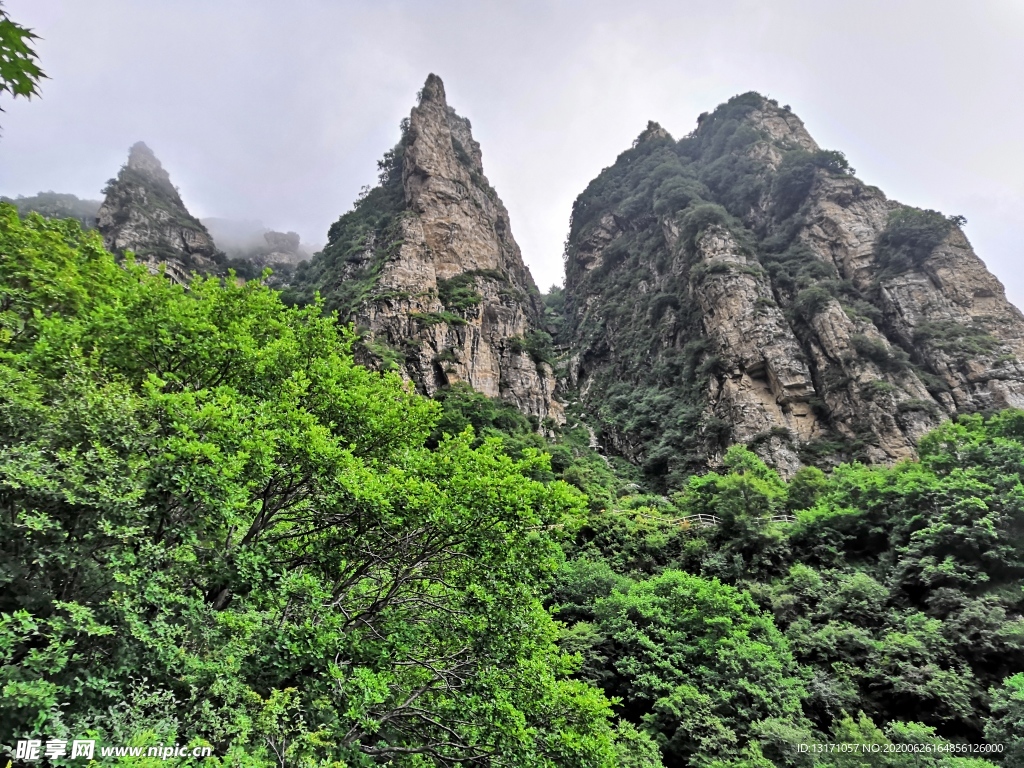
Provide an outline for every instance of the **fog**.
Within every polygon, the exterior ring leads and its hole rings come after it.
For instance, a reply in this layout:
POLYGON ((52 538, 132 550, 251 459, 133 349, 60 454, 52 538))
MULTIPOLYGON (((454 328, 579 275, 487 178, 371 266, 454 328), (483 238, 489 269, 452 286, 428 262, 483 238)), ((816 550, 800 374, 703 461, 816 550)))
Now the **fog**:
POLYGON ((52 189, 94 199, 139 139, 153 147, 194 215, 260 222, 269 229, 299 232, 306 243, 324 243, 328 227, 376 177, 376 161, 398 138, 398 122, 407 115, 428 71, 443 77, 451 105, 470 118, 483 151, 485 172, 510 211, 514 236, 541 287, 562 281, 562 249, 572 202, 594 176, 631 143, 651 118, 679 137, 693 129, 697 116, 737 93, 755 89, 793 107, 821 146, 844 151, 861 178, 901 202, 968 217, 967 235, 1018 305, 1024 304, 1024 273, 1017 265, 1024 233, 1024 105, 1017 95, 1024 66, 1024 6, 1018 2, 883 1, 829 2, 693 2, 566 0, 543 2, 361 2, 229 0, 6 0, 11 18, 35 29, 46 79, 39 99, 0 102, 0 194, 11 196, 52 189))

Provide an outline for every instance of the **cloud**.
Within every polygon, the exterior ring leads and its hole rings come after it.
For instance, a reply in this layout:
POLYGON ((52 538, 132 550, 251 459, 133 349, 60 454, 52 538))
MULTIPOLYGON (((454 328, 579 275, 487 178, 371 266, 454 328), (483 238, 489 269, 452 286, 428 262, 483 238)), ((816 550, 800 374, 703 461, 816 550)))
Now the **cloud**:
POLYGON ((1024 303, 1024 278, 1015 262, 1024 231, 1020 203, 1024 198, 1024 105, 1015 95, 1023 61, 1024 14, 1013 1, 965 5, 949 0, 832 2, 689 2, 605 0, 374 2, 199 0, 6 0, 10 15, 40 33, 39 52, 48 75, 41 100, 7 103, 0 149, 0 194, 29 194, 48 188, 93 197, 125 159, 129 144, 142 138, 154 148, 196 215, 259 219, 276 229, 299 231, 308 242, 323 242, 327 228, 376 177, 376 160, 397 141, 399 127, 428 71, 443 76, 451 104, 470 119, 483 150, 485 171, 507 206, 525 258, 541 287, 562 280, 562 248, 573 198, 654 118, 678 137, 694 128, 696 116, 736 93, 755 89, 792 105, 822 146, 844 150, 861 177, 900 201, 968 216, 968 235, 1017 303, 1024 303))

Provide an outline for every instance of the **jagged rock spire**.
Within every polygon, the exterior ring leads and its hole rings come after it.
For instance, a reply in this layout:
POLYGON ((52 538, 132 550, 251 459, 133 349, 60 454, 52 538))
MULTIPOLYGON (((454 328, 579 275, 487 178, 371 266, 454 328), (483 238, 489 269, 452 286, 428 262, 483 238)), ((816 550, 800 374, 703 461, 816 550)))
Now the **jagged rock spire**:
POLYGON ((508 213, 483 173, 482 153, 472 134, 470 122, 448 105, 443 82, 433 73, 427 77, 386 177, 400 179, 402 189, 378 188, 363 205, 399 206, 391 213, 398 222, 396 230, 374 229, 363 252, 345 250, 366 224, 360 205, 334 225, 323 257, 343 265, 340 276, 325 268, 326 279, 317 286, 330 305, 333 296, 356 294, 360 297, 356 307, 339 307, 366 330, 365 347, 380 365, 387 358, 403 360, 399 369, 427 395, 462 382, 489 396, 499 397, 538 419, 562 420, 563 407, 554 395, 555 382, 551 366, 544 358, 543 310, 538 291, 512 234, 508 213), (386 200, 400 193, 397 204, 386 200))

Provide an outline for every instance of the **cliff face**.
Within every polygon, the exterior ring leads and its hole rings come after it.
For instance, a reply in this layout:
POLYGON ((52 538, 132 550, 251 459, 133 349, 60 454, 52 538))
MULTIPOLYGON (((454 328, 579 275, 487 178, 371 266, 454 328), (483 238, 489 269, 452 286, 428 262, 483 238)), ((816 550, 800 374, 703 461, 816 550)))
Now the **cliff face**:
POLYGON ((565 296, 572 357, 569 382, 599 427, 605 446, 643 465, 650 478, 670 484, 687 473, 716 463, 729 443, 745 442, 788 476, 806 463, 829 464, 850 458, 884 463, 915 455, 915 442, 942 419, 955 414, 1024 405, 1024 316, 1006 301, 1003 288, 972 250, 956 219, 902 206, 856 178, 840 153, 821 151, 795 114, 755 94, 746 94, 701 117, 696 132, 677 142, 654 123, 576 201, 569 242, 565 296))
POLYGON ((363 334, 362 349, 373 364, 396 368, 430 396, 443 387, 464 383, 489 396, 499 397, 539 420, 563 420, 563 407, 554 396, 555 381, 549 358, 550 337, 543 331, 540 296, 512 236, 508 213, 483 174, 480 147, 472 136, 469 122, 447 105, 442 80, 431 74, 403 130, 402 142, 381 161, 381 184, 364 195, 352 210, 332 226, 323 253, 297 271, 293 293, 300 301, 319 289, 329 307, 354 320, 363 334))
POLYGON ((132 250, 139 262, 148 264, 154 272, 161 263, 166 264, 166 275, 176 282, 187 283, 193 270, 201 272, 218 272, 217 250, 206 228, 187 211, 167 172, 153 153, 143 142, 132 145, 127 163, 104 190, 106 196, 98 212, 98 227, 109 250, 119 254, 132 250))

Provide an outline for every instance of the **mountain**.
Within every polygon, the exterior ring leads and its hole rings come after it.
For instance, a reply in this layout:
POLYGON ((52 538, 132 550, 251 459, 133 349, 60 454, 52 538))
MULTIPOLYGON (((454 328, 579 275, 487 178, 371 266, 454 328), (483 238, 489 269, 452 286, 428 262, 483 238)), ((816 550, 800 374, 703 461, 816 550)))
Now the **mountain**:
MULTIPOLYGON (((79 224, 0 208, 0 597, 3 645, 0 744, 29 761, 62 740, 23 734, 87 734, 103 753, 157 740, 255 768, 283 765, 504 766, 511 768, 831 768, 883 764, 896 768, 1013 768, 1024 761, 1024 409, 978 414, 1021 402, 1021 318, 962 236, 963 218, 899 205, 857 179, 841 153, 821 150, 789 109, 750 93, 700 117, 696 131, 678 142, 655 122, 575 201, 568 244, 566 287, 539 298, 509 233, 508 217, 483 175, 479 148, 433 76, 381 168, 381 179, 331 229, 329 246, 273 283, 214 278, 189 291, 142 270, 126 270, 79 224), (353 360, 350 335, 321 305, 359 323, 357 355, 403 373, 435 402, 353 360), (555 349, 566 416, 551 393, 555 349), (852 751, 892 753, 885 761, 851 756, 852 751), (845 457, 866 460, 820 471, 845 457)), ((107 194, 114 238, 184 269, 189 221, 159 164, 141 151, 107 194)), ((255 247, 296 255, 299 236, 259 230, 255 247)), ((216 249, 205 265, 221 276, 231 263, 216 249)))
POLYGON ((572 350, 567 382, 605 447, 639 465, 654 484, 673 486, 689 473, 719 464, 727 445, 743 442, 788 477, 804 464, 831 465, 851 458, 884 464, 915 455, 916 440, 950 416, 1024 404, 1024 316, 1006 300, 1002 286, 972 250, 960 227, 962 219, 902 205, 857 179, 841 153, 822 150, 790 109, 750 92, 700 116, 696 131, 678 141, 654 122, 574 203, 566 256, 564 340, 572 350))
POLYGON ((104 190, 105 198, 98 212, 98 228, 108 249, 117 254, 132 251, 140 262, 145 262, 155 269, 158 264, 165 263, 167 276, 178 283, 187 283, 191 272, 220 273, 224 257, 219 252, 205 226, 188 212, 168 174, 150 148, 141 141, 131 147, 127 164, 122 167, 117 177, 110 180, 104 190))
POLYGON ((289 299, 305 303, 319 290, 328 308, 354 321, 361 330, 363 352, 374 365, 396 368, 426 394, 460 383, 513 404, 538 421, 563 421, 563 406, 555 397, 550 338, 543 326, 543 303, 511 232, 508 213, 483 173, 481 150, 472 136, 470 122, 448 106, 442 80, 430 74, 408 121, 403 121, 401 141, 380 162, 380 181, 331 227, 322 253, 297 271, 289 299))
POLYGON ((730 444, 744 443, 787 477, 809 464, 825 467, 852 460, 888 464, 916 455, 917 440, 948 417, 1024 404, 1024 318, 970 247, 958 218, 902 205, 857 178, 840 152, 822 150, 790 109, 750 92, 700 116, 696 130, 678 141, 655 122, 579 196, 574 205, 567 244, 565 289, 546 308, 513 238, 508 213, 484 175, 481 152, 468 121, 448 106, 442 81, 430 75, 396 145, 379 163, 380 177, 330 229, 324 250, 310 259, 295 233, 272 232, 257 224, 209 220, 232 250, 222 254, 204 224, 189 214, 163 167, 146 144, 136 143, 98 212, 98 227, 114 252, 133 251, 153 267, 165 261, 170 278, 185 283, 192 271, 253 277, 272 263, 289 302, 307 304, 318 291, 327 307, 358 326, 361 362, 397 370, 428 396, 461 384, 513 405, 535 421, 565 422, 564 400, 576 402, 573 418, 594 430, 596 445, 637 465, 654 488, 678 487, 687 475, 718 466, 730 444), (561 381, 554 376, 555 348, 564 351, 561 381))
POLYGON ((86 228, 95 228, 101 202, 97 200, 81 199, 72 194, 59 193, 52 191, 40 192, 30 197, 20 195, 16 198, 11 198, 0 196, 0 202, 6 202, 14 205, 22 216, 35 212, 49 218, 75 218, 86 228))

